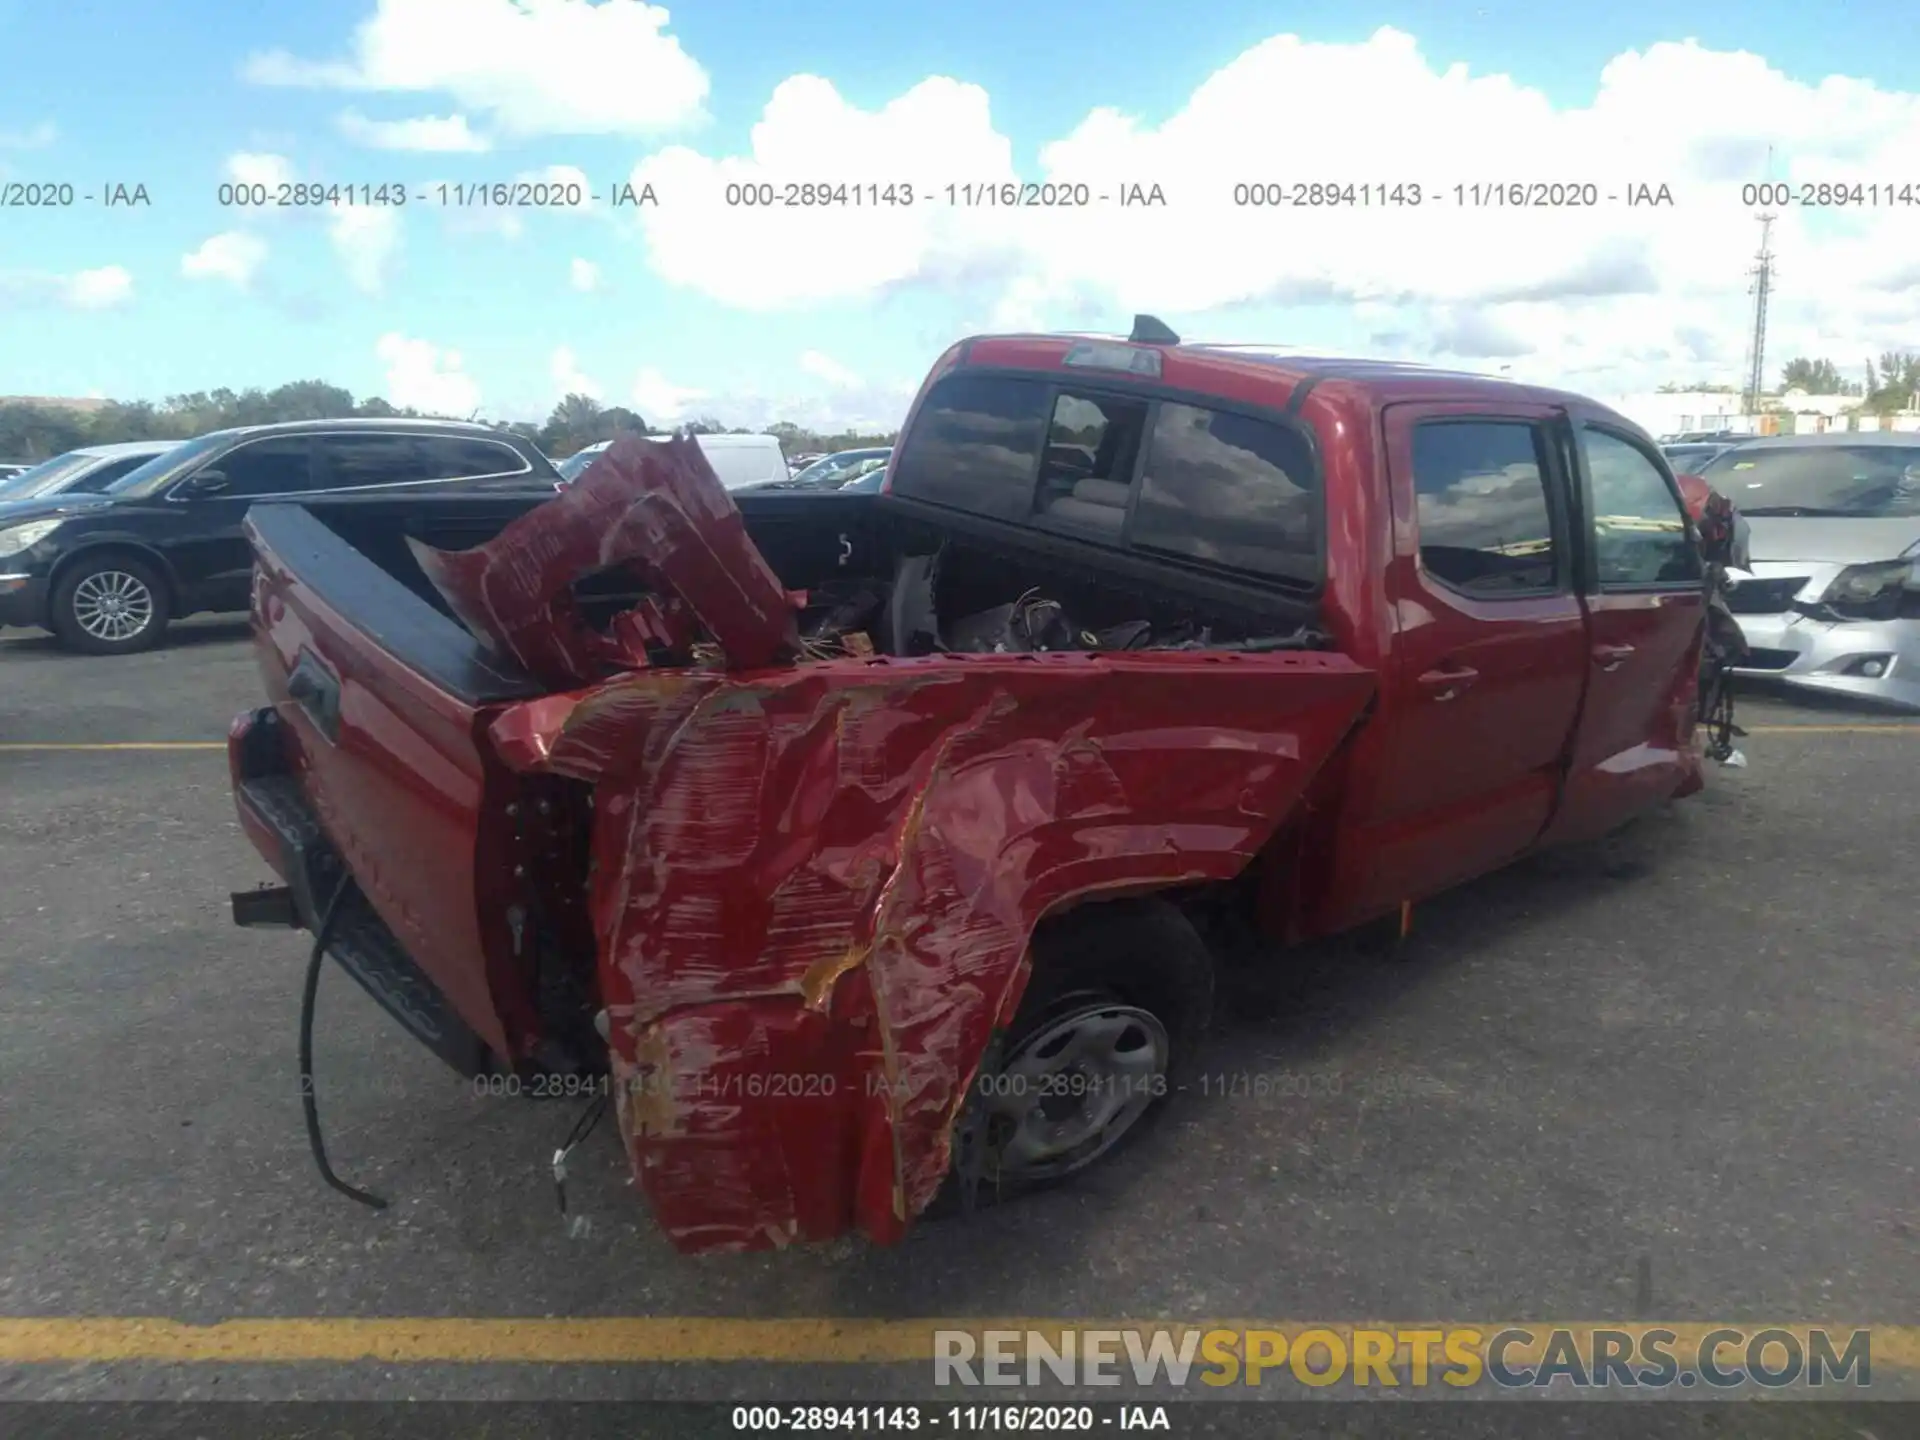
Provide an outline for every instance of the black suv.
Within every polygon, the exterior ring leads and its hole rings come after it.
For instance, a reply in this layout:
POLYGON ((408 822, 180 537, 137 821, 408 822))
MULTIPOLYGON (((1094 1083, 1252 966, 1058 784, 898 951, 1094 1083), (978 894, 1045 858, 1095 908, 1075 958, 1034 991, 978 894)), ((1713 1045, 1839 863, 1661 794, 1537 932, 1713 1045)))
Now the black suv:
POLYGON ((189 441, 131 472, 104 493, 0 505, 0 624, 49 629, 72 649, 97 654, 127 653, 159 644, 170 619, 198 612, 243 611, 250 604, 252 553, 241 523, 254 502, 296 500, 363 551, 404 571, 412 566, 407 536, 454 549, 492 532, 502 500, 551 497, 559 478, 547 458, 521 436, 476 424, 438 421, 367 419, 303 421, 219 431, 189 441))

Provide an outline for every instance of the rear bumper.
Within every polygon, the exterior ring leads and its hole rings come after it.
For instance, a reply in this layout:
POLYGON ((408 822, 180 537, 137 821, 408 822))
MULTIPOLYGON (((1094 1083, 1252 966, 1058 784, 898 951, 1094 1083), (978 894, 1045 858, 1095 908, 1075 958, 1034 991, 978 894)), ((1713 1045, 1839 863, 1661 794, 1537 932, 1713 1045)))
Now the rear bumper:
MULTIPOLYGON (((292 924, 311 932, 349 871, 325 834, 290 767, 283 722, 271 707, 238 716, 229 733, 229 760, 238 821, 253 846, 285 883, 285 892, 235 892, 231 897, 234 921, 241 926, 292 924)), ((328 941, 328 953, 409 1033, 463 1076, 478 1076, 496 1069, 490 1052, 355 888, 345 892, 328 941)))
POLYGON ((47 581, 42 577, 8 573, 0 575, 0 627, 45 628, 47 619, 47 581))
POLYGON ((1783 614, 1736 615, 1752 653, 1735 674, 1767 678, 1808 690, 1855 697, 1920 710, 1920 621, 1906 620, 1829 622, 1791 611, 1783 614), (1881 671, 1877 676, 1861 673, 1877 664, 1881 671))

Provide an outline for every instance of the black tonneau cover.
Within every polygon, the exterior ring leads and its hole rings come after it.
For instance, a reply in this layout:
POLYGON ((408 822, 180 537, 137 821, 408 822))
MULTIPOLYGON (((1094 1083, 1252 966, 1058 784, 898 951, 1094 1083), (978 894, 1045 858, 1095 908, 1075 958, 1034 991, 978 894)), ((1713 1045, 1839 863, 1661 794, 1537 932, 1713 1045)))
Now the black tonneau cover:
POLYGON ((541 696, 548 689, 509 660, 492 653, 455 620, 442 613, 349 544, 304 507, 296 504, 254 505, 245 521, 250 540, 274 551, 314 592, 368 639, 451 696, 472 707, 541 696))

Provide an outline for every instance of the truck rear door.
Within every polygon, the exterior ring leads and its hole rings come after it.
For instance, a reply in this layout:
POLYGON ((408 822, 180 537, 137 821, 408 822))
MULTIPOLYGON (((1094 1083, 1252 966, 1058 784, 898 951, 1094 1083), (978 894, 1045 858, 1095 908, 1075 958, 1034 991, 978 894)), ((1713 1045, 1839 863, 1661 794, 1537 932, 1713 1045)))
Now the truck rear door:
POLYGON ((1383 418, 1395 540, 1385 576, 1395 617, 1394 660, 1379 719, 1388 729, 1381 780, 1365 802, 1370 860, 1361 910, 1382 910, 1491 870, 1529 848, 1550 820, 1588 669, 1587 620, 1575 588, 1572 491, 1555 437, 1562 414, 1550 406, 1424 403, 1389 404, 1383 418))
POLYGON ((1582 516, 1582 588, 1591 623, 1587 691, 1560 809, 1545 841, 1579 841, 1602 834, 1677 791, 1699 772, 1692 737, 1697 672, 1705 615, 1702 563, 1687 524, 1682 498, 1654 445, 1603 417, 1574 414, 1563 429, 1560 446, 1574 472, 1582 516))

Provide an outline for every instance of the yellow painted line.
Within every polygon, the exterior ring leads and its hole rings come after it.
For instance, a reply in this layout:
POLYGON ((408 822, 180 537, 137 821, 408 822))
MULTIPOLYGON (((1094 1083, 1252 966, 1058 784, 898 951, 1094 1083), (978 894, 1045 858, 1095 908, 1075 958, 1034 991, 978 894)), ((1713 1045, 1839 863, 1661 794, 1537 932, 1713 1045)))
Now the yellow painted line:
MULTIPOLYGON (((1315 1328, 1350 1336, 1355 1328, 1455 1330, 1470 1327, 1487 1339, 1509 1325, 1444 1323, 1225 1321, 1090 1321, 1055 1318, 843 1319, 740 1319, 689 1317, 513 1318, 291 1318, 235 1320, 197 1326, 164 1318, 0 1318, 0 1364, 144 1362, 173 1364, 330 1362, 550 1364, 736 1362, 832 1364, 927 1363, 935 1356, 935 1332, 1035 1331, 1052 1339, 1063 1330, 1152 1333, 1267 1330, 1294 1336, 1315 1328)), ((1565 1329, 1582 1338, 1599 1328, 1639 1334, 1660 1327, 1675 1332, 1675 1351, 1690 1356, 1710 1331, 1731 1327, 1701 1322, 1572 1323, 1563 1325, 1527 1323, 1537 1342, 1508 1351, 1515 1363, 1541 1351, 1550 1330, 1565 1329)), ((1879 1368, 1920 1369, 1920 1326, 1822 1325, 1840 1340, 1857 1328, 1870 1331, 1872 1363, 1879 1368)), ((1746 1321, 1737 1327, 1748 1336, 1767 1326, 1746 1321)), ((1805 1324, 1782 1327, 1805 1335, 1805 1324)))
POLYGON ((193 742, 6 742, 0 743, 0 753, 200 751, 224 750, 228 748, 226 741, 197 741, 193 742))

